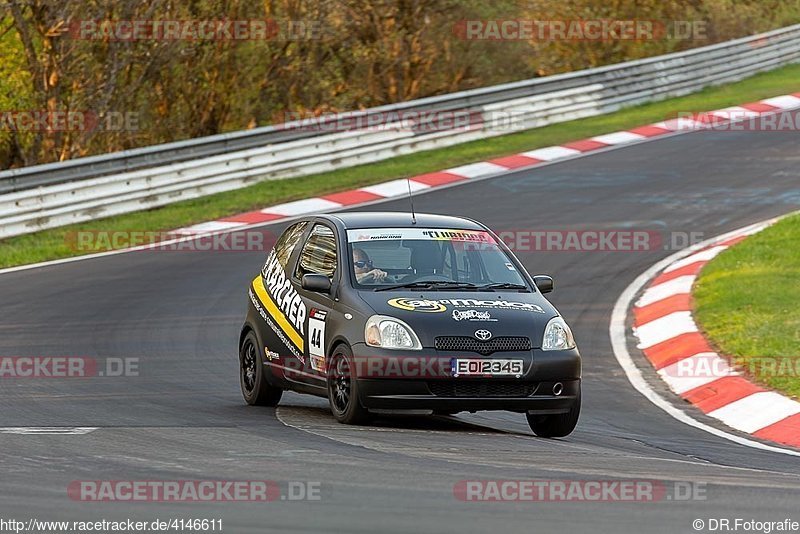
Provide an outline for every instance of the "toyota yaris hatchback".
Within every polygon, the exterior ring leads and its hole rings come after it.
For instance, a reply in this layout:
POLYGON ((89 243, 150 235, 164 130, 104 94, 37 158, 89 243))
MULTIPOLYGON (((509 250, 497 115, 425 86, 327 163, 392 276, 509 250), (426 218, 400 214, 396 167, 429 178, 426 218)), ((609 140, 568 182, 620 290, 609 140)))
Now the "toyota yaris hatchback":
POLYGON ((569 327, 543 294, 553 289, 551 277, 530 275, 496 235, 482 224, 465 218, 397 213, 342 213, 308 217, 291 224, 282 234, 249 288, 249 307, 239 341, 240 381, 244 399, 250 404, 275 406, 286 389, 328 398, 333 415, 340 422, 352 424, 366 421, 372 413, 419 413, 450 414, 463 411, 504 410, 525 413, 532 429, 538 436, 565 436, 572 432, 579 417, 581 398, 581 359, 569 327))

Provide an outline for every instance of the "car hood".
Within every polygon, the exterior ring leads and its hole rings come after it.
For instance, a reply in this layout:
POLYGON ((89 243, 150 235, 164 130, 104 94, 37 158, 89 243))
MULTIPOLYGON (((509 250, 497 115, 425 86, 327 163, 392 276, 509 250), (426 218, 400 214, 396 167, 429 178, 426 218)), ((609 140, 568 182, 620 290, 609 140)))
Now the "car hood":
POLYGON ((540 294, 509 291, 485 292, 441 291, 390 291, 386 292, 360 291, 361 298, 378 314, 395 317, 409 324, 417 334, 423 346, 432 347, 436 336, 464 336, 475 337, 476 330, 488 330, 493 337, 504 336, 529 336, 534 348, 540 347, 545 327, 548 321, 559 314, 553 305, 540 294))

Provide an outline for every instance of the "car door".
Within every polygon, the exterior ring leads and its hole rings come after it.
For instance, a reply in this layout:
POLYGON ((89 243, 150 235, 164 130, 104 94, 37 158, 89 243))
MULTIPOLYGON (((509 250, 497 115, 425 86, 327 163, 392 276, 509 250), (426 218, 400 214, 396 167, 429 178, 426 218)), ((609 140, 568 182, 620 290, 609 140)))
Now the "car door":
POLYGON ((331 333, 326 329, 335 303, 333 298, 340 280, 339 256, 341 248, 337 242, 335 229, 324 221, 315 221, 308 234, 297 260, 293 280, 308 308, 308 315, 305 340, 307 363, 306 375, 302 378, 314 385, 324 386, 326 363, 326 352, 331 333), (302 289, 302 277, 306 274, 323 274, 331 280, 331 288, 329 292, 319 292, 302 289))
POLYGON ((274 376, 288 378, 295 374, 304 372, 306 362, 305 353, 304 332, 307 315, 305 304, 291 281, 298 254, 298 244, 304 242, 303 238, 308 231, 309 221, 305 220, 289 226, 279 238, 270 252, 260 274, 253 282, 253 302, 262 318, 263 324, 259 331, 264 346, 265 364, 270 367, 274 376))

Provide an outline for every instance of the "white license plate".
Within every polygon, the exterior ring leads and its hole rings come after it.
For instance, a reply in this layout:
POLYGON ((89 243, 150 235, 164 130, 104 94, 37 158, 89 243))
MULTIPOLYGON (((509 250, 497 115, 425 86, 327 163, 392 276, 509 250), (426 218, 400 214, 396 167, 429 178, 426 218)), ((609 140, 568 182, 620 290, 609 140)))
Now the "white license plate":
POLYGON ((451 369, 453 376, 521 376, 523 372, 523 360, 517 359, 453 359, 451 362, 451 369))

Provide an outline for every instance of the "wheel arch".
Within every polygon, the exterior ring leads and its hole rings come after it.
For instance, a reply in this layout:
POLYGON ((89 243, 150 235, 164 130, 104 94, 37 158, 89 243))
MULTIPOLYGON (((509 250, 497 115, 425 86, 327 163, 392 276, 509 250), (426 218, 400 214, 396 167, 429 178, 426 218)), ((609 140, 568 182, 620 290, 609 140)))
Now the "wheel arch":
POLYGON ((335 349, 341 345, 346 345, 352 352, 352 345, 342 334, 337 334, 331 341, 327 356, 329 360, 335 354, 335 349))
POLYGON ((238 348, 237 352, 241 351, 242 345, 247 335, 252 331, 256 337, 256 339, 260 342, 256 329, 247 321, 242 327, 240 332, 238 344, 238 348))

